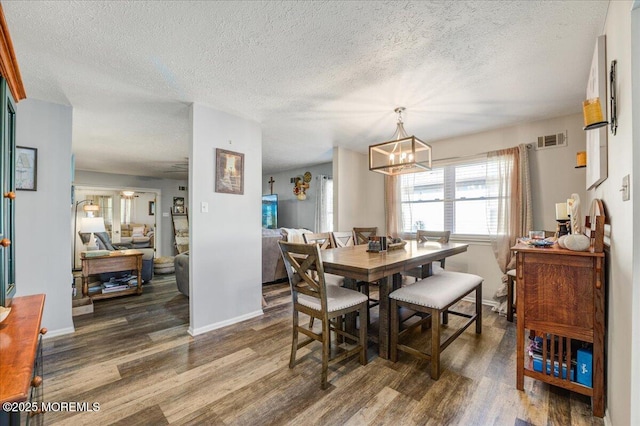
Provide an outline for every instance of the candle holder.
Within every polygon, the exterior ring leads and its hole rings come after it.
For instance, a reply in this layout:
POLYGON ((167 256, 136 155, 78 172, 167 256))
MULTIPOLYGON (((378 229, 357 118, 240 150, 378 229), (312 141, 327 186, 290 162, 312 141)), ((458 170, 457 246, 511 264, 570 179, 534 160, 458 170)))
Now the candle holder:
POLYGON ((569 227, 569 220, 557 220, 558 224, 557 227, 557 231, 558 237, 570 234, 569 227))

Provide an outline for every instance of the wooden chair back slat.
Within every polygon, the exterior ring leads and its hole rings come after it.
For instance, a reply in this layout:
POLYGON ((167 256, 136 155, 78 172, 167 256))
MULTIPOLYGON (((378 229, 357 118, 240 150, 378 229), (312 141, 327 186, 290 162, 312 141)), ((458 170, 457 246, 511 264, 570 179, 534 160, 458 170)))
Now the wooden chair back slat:
POLYGON ((320 299, 321 306, 326 310, 326 290, 324 274, 319 245, 314 244, 291 243, 282 241, 278 241, 280 246, 289 280, 294 303, 297 302, 298 293, 305 294, 320 299))
POLYGON ((342 232, 338 231, 338 232, 331 232, 334 247, 345 247, 354 246, 355 244, 354 233, 347 231, 342 232))
POLYGON ((354 239, 355 245, 368 244, 369 238, 373 236, 377 236, 377 227, 354 227, 353 229, 354 239))
POLYGON ((307 233, 303 234, 303 238, 306 244, 312 244, 317 243, 323 251, 325 249, 335 248, 335 246, 330 232, 326 232, 324 233, 307 233))
POLYGON ((437 231, 421 230, 417 230, 416 235, 416 239, 418 243, 430 241, 433 241, 441 243, 448 243, 450 238, 450 231, 437 231))

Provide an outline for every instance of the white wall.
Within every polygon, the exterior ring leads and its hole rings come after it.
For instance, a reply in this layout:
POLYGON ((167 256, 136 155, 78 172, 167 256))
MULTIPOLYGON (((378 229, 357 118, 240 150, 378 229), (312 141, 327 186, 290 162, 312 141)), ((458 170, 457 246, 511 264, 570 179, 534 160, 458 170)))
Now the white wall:
POLYGON ((608 282, 607 331, 607 417, 612 425, 640 424, 636 407, 635 422, 631 417, 632 406, 638 405, 638 395, 632 400, 631 389, 632 383, 640 380, 637 369, 632 370, 632 360, 634 356, 637 365, 639 353, 632 353, 632 343, 637 337, 638 331, 633 332, 633 301, 634 297, 633 276, 639 273, 633 269, 633 244, 634 228, 633 223, 634 203, 638 203, 637 185, 632 186, 634 193, 633 201, 622 201, 620 190, 623 176, 632 173, 634 152, 633 145, 632 93, 631 50, 631 2, 627 1, 610 2, 605 28, 607 75, 612 60, 617 60, 617 113, 619 126, 616 135, 608 134, 608 178, 594 190, 589 191, 588 199, 599 198, 603 200, 608 221, 611 226, 611 253, 607 267, 608 282), (636 376, 630 375, 633 370, 636 376))
POLYGON ((262 146, 261 129, 258 123, 217 111, 194 103, 190 112, 192 123, 192 139, 190 157, 189 209, 190 213, 190 320, 189 334, 195 335, 262 314, 261 303, 262 292, 261 279, 261 240, 262 146), (215 152, 216 147, 244 154, 244 195, 214 193, 215 152), (208 203, 209 213, 200 212, 202 202, 208 203))
POLYGON ((278 227, 295 228, 305 228, 318 232, 314 227, 316 202, 318 183, 317 176, 321 174, 331 176, 333 172, 332 163, 326 163, 318 165, 267 174, 262 176, 262 194, 269 194, 270 190, 269 179, 274 178, 273 193, 278 195, 278 227), (301 176, 308 170, 312 175, 310 186, 306 191, 307 199, 302 201, 298 200, 293 192, 293 184, 289 182, 292 177, 301 176))
POLYGON ((75 185, 84 186, 130 189, 134 190, 139 188, 148 189, 156 189, 160 191, 161 195, 156 201, 156 221, 159 232, 159 238, 156 238, 156 250, 157 256, 167 256, 174 255, 174 237, 170 214, 171 207, 173 203, 173 197, 185 197, 185 204, 188 200, 188 192, 183 190, 179 190, 180 186, 188 187, 187 181, 183 180, 167 179, 160 179, 148 177, 93 172, 78 170, 75 173, 75 185))
MULTIPOLYGON (((632 289, 631 346, 632 357, 630 378, 631 386, 629 401, 640 401, 640 264, 640 250, 636 249, 633 253, 632 289)), ((632 71, 632 122, 640 124, 640 1, 635 0, 632 15, 632 35, 631 39, 632 71)), ((632 192, 633 219, 632 223, 640 223, 640 173, 633 173, 631 186, 632 192)), ((630 424, 640 424, 640 404, 631 404, 630 424)), ((640 149, 632 149, 633 155, 633 172, 640 170, 640 149)), ((631 142, 633 148, 633 141, 640 144, 640 125, 636 124, 632 130, 632 138, 631 142)), ((634 231, 632 247, 640 247, 640 232, 634 231)))
POLYGON ((333 166, 334 188, 334 231, 347 231, 355 227, 369 227, 374 226, 378 227, 380 235, 385 235, 386 231, 384 203, 384 180, 382 174, 369 171, 367 154, 360 154, 338 146, 334 149, 333 166))
MULTIPOLYGON (((585 183, 585 169, 576 169, 576 152, 586 151, 586 140, 581 113, 567 116, 533 122, 460 137, 432 142, 434 160, 455 157, 463 157, 511 147, 524 143, 531 143, 535 145, 538 136, 549 135, 567 130, 567 147, 538 150, 533 149, 529 150, 532 188, 533 224, 535 229, 556 230, 555 213, 555 203, 565 201, 573 193, 578 193, 583 200, 586 196, 585 183)), ((581 108, 577 104, 576 109, 581 108)))
POLYGON ((71 246, 71 155, 72 107, 29 99, 17 103, 16 145, 38 148, 37 169, 37 191, 18 191, 16 201, 16 272, 17 296, 45 293, 46 297, 42 326, 49 329, 48 337, 73 332, 72 311, 72 295, 71 252, 67 248, 71 246))

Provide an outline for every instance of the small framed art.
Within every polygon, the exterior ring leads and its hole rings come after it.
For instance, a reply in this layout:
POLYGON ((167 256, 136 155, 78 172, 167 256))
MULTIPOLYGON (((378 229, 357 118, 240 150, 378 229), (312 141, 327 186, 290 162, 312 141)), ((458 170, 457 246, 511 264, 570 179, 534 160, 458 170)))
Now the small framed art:
POLYGON ((24 190, 37 191, 37 148, 21 147, 17 146, 16 149, 16 165, 15 169, 16 189, 19 190, 24 190))
POLYGON ((184 197, 174 197, 173 200, 173 213, 177 214, 181 214, 185 213, 185 206, 184 197))
POLYGON ((217 148, 216 151, 215 188, 215 192, 233 194, 244 194, 244 154, 217 148))

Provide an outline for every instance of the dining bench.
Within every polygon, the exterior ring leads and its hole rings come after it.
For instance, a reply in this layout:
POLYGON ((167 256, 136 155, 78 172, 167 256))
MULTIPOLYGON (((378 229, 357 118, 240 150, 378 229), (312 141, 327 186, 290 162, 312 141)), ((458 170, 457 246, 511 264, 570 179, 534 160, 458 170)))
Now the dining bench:
POLYGON ((417 357, 431 361, 431 378, 438 381, 440 374, 440 355, 460 334, 475 321, 476 327, 476 333, 480 335, 482 327, 482 288, 483 278, 477 275, 443 270, 429 277, 394 291, 389 295, 391 302, 391 315, 390 358, 394 363, 397 359, 397 352, 402 351, 417 357), (416 348, 400 343, 400 339, 422 324, 422 320, 401 331, 399 307, 431 315, 431 353, 428 354, 416 348), (468 318, 461 327, 443 342, 441 342, 441 313, 443 324, 448 322, 447 315, 451 314, 468 318), (470 314, 449 310, 450 307, 475 290, 475 314, 470 314))

